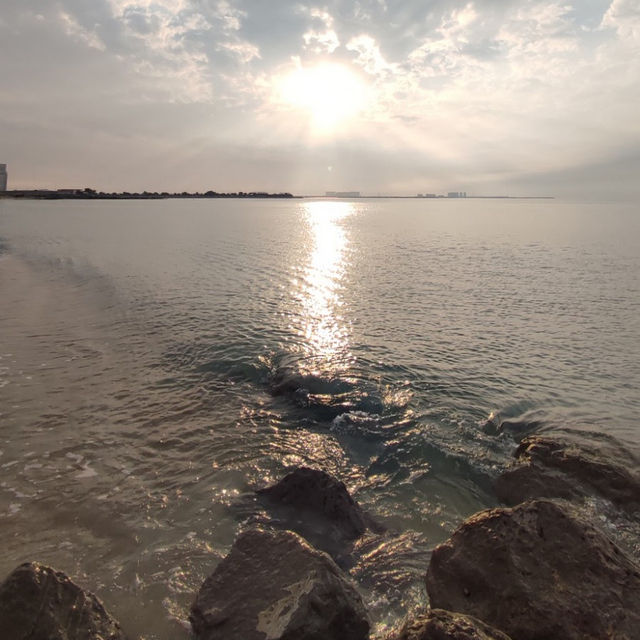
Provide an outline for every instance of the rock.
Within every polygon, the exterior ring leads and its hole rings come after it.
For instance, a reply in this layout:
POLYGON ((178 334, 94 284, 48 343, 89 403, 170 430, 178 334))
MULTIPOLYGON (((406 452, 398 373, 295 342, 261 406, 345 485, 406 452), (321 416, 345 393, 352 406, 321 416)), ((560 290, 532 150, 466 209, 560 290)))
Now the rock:
POLYGON ((410 619, 404 623, 398 632, 391 635, 387 640, 511 640, 507 635, 471 616, 451 612, 439 609, 431 609, 425 613, 410 619))
POLYGON ((367 640, 369 631, 369 623, 359 594, 328 555, 314 549, 293 532, 252 529, 240 535, 228 555, 204 582, 192 607, 190 619, 195 637, 199 640, 367 640))
POLYGON ((83 590, 66 575, 51 568, 37 563, 26 563, 17 567, 0 586, 0 637, 13 640, 126 640, 119 625, 105 610, 102 604, 94 595, 83 590))
POLYGON ((538 498, 559 498, 569 500, 583 497, 582 492, 565 475, 560 472, 543 468, 538 465, 531 463, 527 464, 519 464, 507 469, 494 480, 494 490, 500 501, 509 506, 514 506, 525 501, 538 498))
POLYGON ((311 511, 329 521, 340 533, 344 538, 355 539, 362 535, 367 529, 366 519, 361 509, 348 492, 345 485, 324 471, 301 467, 288 474, 276 484, 264 489, 258 490, 258 494, 266 497, 275 502, 293 507, 297 510, 311 511))
POLYGON ((308 387, 313 380, 312 376, 306 376, 300 373, 295 372, 286 368, 281 368, 273 373, 269 382, 270 393, 274 396, 286 396, 295 394, 299 392, 309 393, 308 387))
POLYGON ((372 413, 383 410, 381 403, 366 395, 360 396, 350 381, 336 377, 326 377, 318 374, 304 373, 294 368, 288 367, 280 367, 271 373, 268 382, 269 391, 272 396, 285 398, 297 405, 308 409, 317 420, 329 422, 341 415, 359 409, 372 413))
POLYGON ((640 508, 640 458, 613 438, 603 434, 567 430, 557 434, 528 436, 522 440, 515 454, 520 463, 504 472, 495 482, 496 493, 503 502, 512 505, 531 498, 544 497, 570 498, 587 495, 598 494, 630 513, 636 513, 640 508))
POLYGON ((267 498, 271 504, 283 507, 282 520, 287 528, 292 529, 310 541, 313 545, 326 551, 336 558, 344 551, 347 543, 362 536, 368 528, 380 534, 384 529, 365 513, 348 492, 344 484, 323 471, 302 467, 288 474, 276 485, 257 491, 258 495, 267 498))
POLYGON ((498 416, 492 415, 481 425, 481 429, 488 435, 495 436, 507 435, 513 438, 521 438, 526 434, 536 431, 543 427, 543 423, 537 420, 529 419, 519 419, 503 420, 498 416))
POLYGON ((448 540, 433 551, 426 579, 426 584, 431 606, 472 615, 520 640, 591 640, 607 638, 636 639, 640 628, 640 569, 623 551, 592 526, 575 518, 559 505, 549 501, 531 501, 510 509, 491 509, 472 516, 448 540))

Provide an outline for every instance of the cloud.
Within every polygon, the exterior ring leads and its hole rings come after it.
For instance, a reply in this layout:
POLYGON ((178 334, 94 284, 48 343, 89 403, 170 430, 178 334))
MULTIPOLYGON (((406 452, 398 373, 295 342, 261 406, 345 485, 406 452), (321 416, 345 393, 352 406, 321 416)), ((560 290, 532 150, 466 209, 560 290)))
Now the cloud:
MULTIPOLYGON (((20 126, 24 143, 3 134, 8 161, 28 163, 29 154, 37 155, 44 128, 63 148, 67 140, 98 140, 105 153, 123 143, 128 154, 142 154, 129 144, 130 139, 189 159, 191 146, 245 150, 254 144, 281 157, 305 144, 320 154, 326 141, 308 139, 304 113, 295 113, 273 97, 278 81, 295 66, 311 69, 323 63, 345 68, 366 86, 367 103, 348 126, 336 127, 333 145, 336 154, 345 149, 382 180, 385 153, 388 179, 378 190, 411 188, 413 171, 436 170, 483 181, 495 176, 524 185, 540 184, 556 171, 577 184, 577 172, 597 165, 598 159, 620 157, 621 149, 640 144, 640 126, 637 116, 640 69, 640 9, 634 0, 472 0, 356 0, 325 0, 321 3, 296 0, 267 3, 260 0, 5 0, 0 21, 0 53, 4 62, 3 85, 0 89, 0 119, 5 130, 20 126), (413 162, 399 161, 403 154, 413 162)), ((77 169, 87 174, 89 184, 90 162, 77 169)), ((306 152, 300 161, 311 162, 306 152)))
POLYGON ((88 30, 84 28, 71 16, 63 11, 61 11, 59 15, 60 20, 67 35, 78 40, 89 47, 101 51, 105 51, 106 47, 97 34, 93 31, 88 30))
POLYGON ((378 75, 389 71, 393 71, 393 67, 385 60, 376 41, 370 35, 360 35, 350 39, 346 46, 347 50, 352 51, 356 53, 355 63, 362 67, 368 73, 372 75, 378 75))
POLYGON ((302 36, 306 48, 315 53, 325 53, 332 54, 340 45, 339 39, 333 28, 334 22, 333 17, 325 10, 314 8, 299 7, 302 13, 307 13, 313 19, 319 23, 319 27, 308 29, 302 36))
POLYGON ((603 17, 602 22, 602 27, 615 29, 622 40, 634 42, 636 45, 640 39, 640 5, 633 0, 613 0, 603 17))

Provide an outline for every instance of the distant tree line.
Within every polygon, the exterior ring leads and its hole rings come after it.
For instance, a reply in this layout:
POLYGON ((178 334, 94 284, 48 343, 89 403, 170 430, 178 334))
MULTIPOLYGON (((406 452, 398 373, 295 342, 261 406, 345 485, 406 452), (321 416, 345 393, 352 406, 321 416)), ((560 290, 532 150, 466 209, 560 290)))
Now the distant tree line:
POLYGON ((287 192, 273 193, 255 191, 251 192, 218 192, 210 190, 203 193, 199 192, 192 193, 187 191, 173 193, 165 191, 161 192, 152 192, 148 191, 138 192, 103 192, 88 187, 83 189, 33 190, 19 190, 7 191, 2 195, 17 198, 66 199, 157 199, 180 198, 275 198, 294 198, 292 194, 287 192))

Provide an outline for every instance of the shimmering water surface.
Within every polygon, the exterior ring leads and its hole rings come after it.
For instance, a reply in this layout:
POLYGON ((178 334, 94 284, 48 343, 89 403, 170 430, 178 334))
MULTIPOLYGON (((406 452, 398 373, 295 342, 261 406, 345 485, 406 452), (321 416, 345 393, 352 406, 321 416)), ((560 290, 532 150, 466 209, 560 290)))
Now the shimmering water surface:
POLYGON ((352 570, 380 629, 419 599, 430 550, 470 513, 495 504, 490 482, 514 451, 513 433, 566 425, 606 431, 636 446, 640 439, 640 218, 636 206, 529 200, 361 200, 353 201, 274 200, 58 201, 0 201, 0 533, 3 543, 0 571, 3 576, 23 560, 38 559, 63 570, 99 594, 130 635, 159 640, 189 637, 183 626, 195 590, 229 548, 240 526, 267 518, 252 496, 253 490, 279 478, 289 467, 304 464, 323 468, 343 479, 362 505, 399 536, 364 541, 360 561, 352 570), (482 426, 490 415, 513 426, 496 435, 482 426))

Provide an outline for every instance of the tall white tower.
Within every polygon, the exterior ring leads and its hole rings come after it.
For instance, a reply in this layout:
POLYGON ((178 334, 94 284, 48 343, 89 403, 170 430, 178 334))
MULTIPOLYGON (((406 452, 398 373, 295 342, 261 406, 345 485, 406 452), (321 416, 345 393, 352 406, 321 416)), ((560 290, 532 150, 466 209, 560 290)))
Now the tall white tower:
POLYGON ((7 187, 7 181, 8 177, 6 168, 7 164, 0 164, 0 192, 6 191, 7 187))

